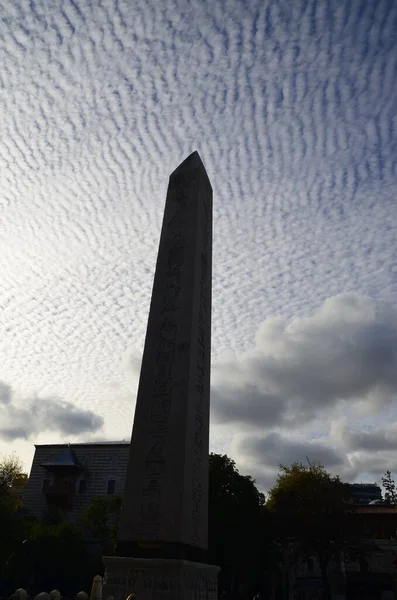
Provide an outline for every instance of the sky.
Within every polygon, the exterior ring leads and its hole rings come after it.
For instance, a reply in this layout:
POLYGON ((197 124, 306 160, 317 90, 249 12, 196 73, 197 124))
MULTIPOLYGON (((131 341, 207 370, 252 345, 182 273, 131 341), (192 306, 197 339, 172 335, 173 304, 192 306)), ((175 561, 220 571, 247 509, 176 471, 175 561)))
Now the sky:
POLYGON ((199 151, 214 189, 211 450, 231 455, 242 473, 252 475, 264 491, 274 484, 279 464, 311 458, 347 481, 378 481, 386 470, 397 471, 397 3, 393 0, 296 0, 133 0, 4 0, 0 17, 0 456, 15 451, 29 468, 35 444, 130 438, 138 378, 169 173, 192 151, 199 151))

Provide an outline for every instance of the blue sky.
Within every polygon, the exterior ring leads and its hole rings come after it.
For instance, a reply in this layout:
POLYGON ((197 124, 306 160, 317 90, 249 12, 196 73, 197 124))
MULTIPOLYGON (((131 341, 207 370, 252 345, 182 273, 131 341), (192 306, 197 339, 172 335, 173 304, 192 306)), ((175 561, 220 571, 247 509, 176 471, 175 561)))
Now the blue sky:
POLYGON ((392 0, 308 1, 156 0, 39 1, 5 0, 0 18, 0 109, 0 271, 0 453, 16 450, 28 465, 36 442, 129 438, 168 175, 192 150, 199 150, 214 189, 212 449, 230 453, 244 472, 253 473, 264 488, 273 483, 278 462, 309 456, 348 479, 378 480, 386 468, 397 471, 395 455, 397 364, 397 4, 392 0))

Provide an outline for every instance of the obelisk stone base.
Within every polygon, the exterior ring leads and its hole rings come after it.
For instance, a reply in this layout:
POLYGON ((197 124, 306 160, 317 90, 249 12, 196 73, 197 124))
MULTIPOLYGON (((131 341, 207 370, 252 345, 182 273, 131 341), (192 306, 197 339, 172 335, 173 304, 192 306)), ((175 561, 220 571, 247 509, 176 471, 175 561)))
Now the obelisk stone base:
POLYGON ((118 557, 103 557, 103 562, 105 566, 105 573, 102 596, 105 599, 111 596, 116 600, 125 600, 129 594, 135 593, 138 600, 217 600, 217 576, 220 568, 216 566, 176 559, 165 559, 118 557))

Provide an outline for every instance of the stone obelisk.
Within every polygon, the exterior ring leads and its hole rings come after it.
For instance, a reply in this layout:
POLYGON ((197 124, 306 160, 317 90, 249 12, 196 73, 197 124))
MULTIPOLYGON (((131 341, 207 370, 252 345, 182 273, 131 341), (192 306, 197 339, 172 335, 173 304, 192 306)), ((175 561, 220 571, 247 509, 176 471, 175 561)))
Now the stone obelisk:
POLYGON ((149 315, 133 427, 122 511, 118 530, 117 557, 104 557, 106 593, 121 600, 123 594, 134 592, 142 598, 162 598, 169 593, 171 598, 216 598, 216 576, 219 568, 205 564, 208 536, 208 485, 211 322, 212 234, 212 188, 199 154, 195 151, 170 175, 149 315))

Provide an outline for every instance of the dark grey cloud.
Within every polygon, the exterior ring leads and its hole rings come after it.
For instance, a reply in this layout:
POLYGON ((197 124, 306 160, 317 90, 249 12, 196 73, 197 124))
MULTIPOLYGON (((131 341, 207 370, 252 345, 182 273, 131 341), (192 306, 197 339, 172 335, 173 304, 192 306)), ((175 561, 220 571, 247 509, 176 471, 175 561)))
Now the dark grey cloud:
POLYGON ((329 298, 319 307, 304 316, 291 318, 277 316, 266 319, 257 330, 255 346, 244 351, 230 353, 214 363, 212 383, 212 407, 213 427, 229 432, 230 452, 243 472, 251 473, 264 491, 275 483, 279 463, 290 464, 296 460, 319 460, 326 468, 346 481, 362 480, 379 480, 387 468, 396 473, 397 423, 392 407, 397 396, 397 310, 392 307, 355 293, 346 293, 329 298))
POLYGON ((334 422, 331 432, 331 436, 335 444, 345 448, 346 452, 360 452, 369 453, 395 452, 397 449, 397 422, 391 418, 389 423, 375 424, 360 428, 352 427, 345 418, 344 420, 334 422))
POLYGON ((100 416, 95 414, 90 410, 81 409, 67 401, 56 399, 45 399, 37 399, 32 403, 31 410, 35 418, 40 422, 49 430, 54 429, 65 435, 77 435, 90 433, 98 431, 104 425, 104 419, 100 416))
POLYGON ((378 306, 372 299, 349 293, 327 299, 322 306, 306 317, 291 319, 275 317, 264 320, 257 333, 255 347, 214 364, 213 388, 214 419, 216 423, 230 423, 241 422, 251 428, 267 428, 276 425, 295 428, 310 421, 344 403, 357 403, 377 410, 388 405, 397 397, 397 313, 394 309, 378 306))
POLYGON ((11 387, 3 382, 0 381, 0 404, 7 405, 11 401, 11 397, 12 391, 11 387))
POLYGON ((331 428, 331 434, 320 438, 311 438, 309 432, 303 428, 299 434, 283 431, 259 434, 240 434, 234 437, 230 450, 242 471, 254 476, 259 487, 264 491, 269 490, 275 483, 280 464, 289 465, 296 461, 306 462, 306 459, 319 462, 331 473, 339 476, 344 481, 377 481, 380 485, 382 476, 388 469, 397 476, 396 444, 392 437, 397 430, 397 421, 388 426, 375 427, 364 433, 358 429, 352 430, 346 423, 334 422, 331 428))
POLYGON ((280 464, 288 465, 295 461, 306 462, 307 458, 312 461, 319 461, 327 468, 335 468, 344 464, 345 457, 343 451, 338 450, 329 443, 323 443, 316 440, 301 439, 289 435, 281 434, 277 432, 273 432, 262 436, 241 436, 237 437, 234 447, 239 455, 247 457, 256 458, 272 467, 276 467, 280 464))
POLYGON ((259 388, 247 382, 246 385, 235 387, 226 383, 223 385, 219 384, 213 386, 211 394, 212 411, 211 416, 215 424, 225 424, 229 423, 253 425, 271 427, 283 420, 285 407, 279 396, 275 394, 272 395, 265 392, 259 388))
POLYGON ((0 382, 0 391, 8 388, 8 402, 0 406, 0 439, 7 441, 13 441, 19 439, 27 440, 42 433, 51 433, 54 437, 65 436, 78 436, 82 434, 91 434, 101 429, 104 423, 103 418, 92 411, 81 409, 69 402, 56 398, 45 397, 41 398, 37 397, 31 398, 15 399, 10 386, 0 382))
POLYGON ((20 439, 28 439, 29 436, 26 427, 15 427, 9 426, 11 427, 0 427, 0 438, 7 442, 11 442, 20 439))

